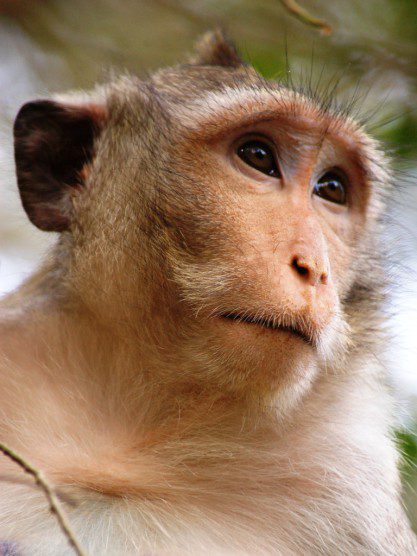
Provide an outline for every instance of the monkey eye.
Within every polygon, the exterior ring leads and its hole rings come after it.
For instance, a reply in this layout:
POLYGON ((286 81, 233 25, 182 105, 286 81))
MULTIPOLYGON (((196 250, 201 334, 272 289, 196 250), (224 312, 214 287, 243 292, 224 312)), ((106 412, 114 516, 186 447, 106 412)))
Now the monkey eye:
POLYGON ((333 171, 328 171, 318 181, 314 187, 313 192, 316 195, 330 202, 342 205, 346 204, 347 197, 345 179, 339 172, 333 171))
POLYGON ((273 150, 266 142, 259 140, 250 140, 240 145, 237 150, 237 154, 245 163, 266 175, 279 178, 281 175, 276 162, 273 150))

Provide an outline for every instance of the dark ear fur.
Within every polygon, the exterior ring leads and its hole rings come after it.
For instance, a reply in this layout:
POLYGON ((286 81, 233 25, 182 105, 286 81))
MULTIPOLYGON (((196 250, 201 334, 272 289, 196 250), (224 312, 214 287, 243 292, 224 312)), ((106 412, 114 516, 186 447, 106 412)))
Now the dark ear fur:
POLYGON ((102 126, 105 111, 100 107, 92 104, 80 105, 62 104, 48 99, 26 103, 20 110, 14 123, 14 140, 17 181, 23 206, 31 222, 42 230, 62 232, 70 228, 71 216, 71 202, 70 197, 75 189, 83 186, 82 169, 91 161, 93 154, 94 140, 102 126))
POLYGON ((236 68, 241 67, 245 64, 238 54, 235 46, 227 37, 223 31, 217 29, 217 30, 206 33, 195 46, 196 55, 191 59, 191 63, 201 65, 210 65, 236 68))

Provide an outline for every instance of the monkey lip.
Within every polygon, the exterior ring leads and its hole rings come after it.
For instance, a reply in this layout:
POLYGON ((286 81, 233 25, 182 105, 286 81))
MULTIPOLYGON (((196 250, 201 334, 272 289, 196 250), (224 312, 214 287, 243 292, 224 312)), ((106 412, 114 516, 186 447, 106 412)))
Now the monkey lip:
POLYGON ((257 326, 270 330, 283 331, 287 332, 299 338, 307 344, 314 347, 316 343, 315 335, 310 331, 306 330, 305 327, 299 326, 294 324, 290 325, 279 323, 273 318, 257 317, 245 314, 241 314, 232 312, 227 312, 219 315, 221 318, 257 326))

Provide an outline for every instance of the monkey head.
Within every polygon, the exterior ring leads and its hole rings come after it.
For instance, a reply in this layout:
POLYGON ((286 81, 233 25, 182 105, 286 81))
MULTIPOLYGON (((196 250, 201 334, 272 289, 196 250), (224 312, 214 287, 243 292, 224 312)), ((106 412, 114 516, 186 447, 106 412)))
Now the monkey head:
POLYGON ((331 362, 338 363, 355 342, 359 345, 364 332, 355 321, 355 304, 344 302, 366 288, 366 272, 359 246, 371 240, 380 209, 380 185, 387 181, 377 143, 343 111, 277 82, 266 81, 240 60, 235 50, 218 32, 206 36, 197 48, 197 55, 185 64, 158 71, 146 80, 125 76, 88 94, 74 94, 25 104, 15 121, 15 149, 18 184, 23 205, 31 221, 41 229, 61 233, 53 258, 53 288, 48 281, 50 304, 55 298, 66 299, 65 310, 88 314, 92 325, 106 326, 117 339, 132 338, 126 348, 137 350, 137 371, 182 388, 208 388, 243 396, 283 395, 290 407, 311 384, 318 371, 331 362))

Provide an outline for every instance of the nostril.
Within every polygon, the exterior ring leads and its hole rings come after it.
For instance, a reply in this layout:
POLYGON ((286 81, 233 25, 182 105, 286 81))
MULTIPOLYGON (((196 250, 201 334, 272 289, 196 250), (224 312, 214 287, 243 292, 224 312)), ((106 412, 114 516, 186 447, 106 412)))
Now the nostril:
POLYGON ((300 262, 299 258, 298 257, 294 257, 292 261, 292 266, 297 273, 302 276, 308 276, 309 274, 309 270, 308 266, 300 262))
POLYGON ((328 281, 328 272, 321 272, 314 261, 307 260, 303 257, 297 255, 293 257, 290 267, 291 266, 298 276, 302 277, 304 281, 306 281, 311 285, 316 286, 320 284, 326 285, 328 281))

